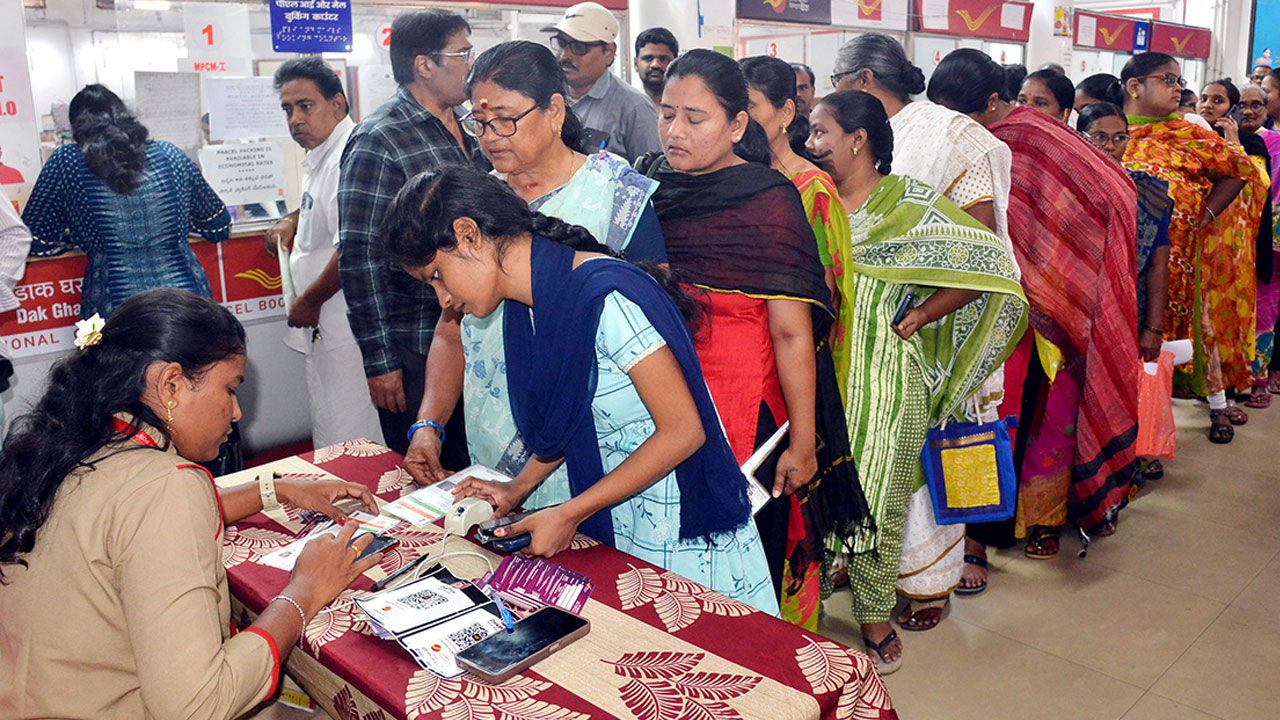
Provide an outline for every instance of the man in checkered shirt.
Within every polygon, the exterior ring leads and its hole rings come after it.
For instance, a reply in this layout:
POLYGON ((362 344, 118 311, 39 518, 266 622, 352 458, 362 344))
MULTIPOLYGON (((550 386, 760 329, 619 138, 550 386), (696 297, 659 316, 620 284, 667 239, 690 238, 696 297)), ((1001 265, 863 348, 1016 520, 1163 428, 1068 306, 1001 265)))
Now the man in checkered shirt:
MULTIPOLYGON (((369 389, 388 445, 403 454, 408 446, 406 433, 412 423, 423 392, 426 357, 441 308, 433 290, 393 265, 383 247, 379 228, 386 208, 409 177, 450 164, 468 164, 475 142, 463 132, 458 117, 465 112, 459 105, 464 101, 466 78, 473 56, 469 24, 462 16, 444 9, 405 13, 396 18, 391 28, 390 55, 394 76, 399 85, 395 95, 356 126, 343 152, 338 193, 340 237, 339 277, 348 302, 350 324, 359 345, 369 389)), ((447 425, 449 441, 441 457, 447 468, 467 466, 465 434, 459 410, 447 425)))

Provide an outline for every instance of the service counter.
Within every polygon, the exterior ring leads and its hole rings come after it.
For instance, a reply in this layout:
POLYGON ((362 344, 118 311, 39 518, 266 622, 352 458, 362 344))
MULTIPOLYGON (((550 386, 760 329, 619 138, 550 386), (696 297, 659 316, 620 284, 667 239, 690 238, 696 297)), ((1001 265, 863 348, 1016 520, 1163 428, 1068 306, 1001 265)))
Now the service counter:
MULTIPOLYGON (((245 326, 249 344, 246 380, 239 394, 245 418, 240 424, 246 451, 249 452, 310 439, 310 422, 302 355, 286 347, 281 341, 286 327, 279 261, 263 250, 263 238, 268 223, 239 223, 229 239, 214 244, 193 237, 191 246, 208 276, 214 299, 232 312, 245 326)), ((2 394, 6 419, 26 409, 41 394, 51 364, 74 349, 75 322, 79 319, 81 287, 87 260, 81 252, 72 252, 55 257, 29 259, 24 279, 14 289, 23 305, 17 310, 0 314, 0 341, 15 367, 10 389, 2 394)))

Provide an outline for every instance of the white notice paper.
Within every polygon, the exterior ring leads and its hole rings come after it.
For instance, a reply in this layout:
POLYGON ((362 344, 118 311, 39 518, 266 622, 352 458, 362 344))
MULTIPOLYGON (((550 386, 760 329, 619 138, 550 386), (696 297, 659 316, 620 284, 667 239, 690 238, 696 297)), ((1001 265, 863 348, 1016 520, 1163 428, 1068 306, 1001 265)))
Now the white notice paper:
POLYGON ((1075 41, 1075 45, 1092 46, 1096 46, 1096 41, 1097 19, 1091 16, 1082 14, 1079 17, 1077 31, 1075 41))
POLYGON ((285 115, 281 108, 279 95, 274 88, 270 77, 229 78, 218 77, 207 77, 207 84, 210 121, 210 136, 212 140, 251 140, 265 138, 289 136, 285 115))
POLYGON ((1025 7, 1012 3, 1003 3, 1001 11, 1001 27, 1009 29, 1022 30, 1025 14, 1025 7))
POLYGON ((203 175, 225 204, 236 205, 255 203, 272 203, 284 198, 286 178, 285 156, 283 146, 277 142, 260 142, 208 145, 200 149, 199 158, 203 175))
POLYGON ((170 142, 184 150, 191 150, 199 147, 201 139, 200 106, 200 74, 185 72, 174 73, 137 71, 135 75, 135 105, 139 119, 147 128, 152 139, 170 142))
POLYGON ((949 25, 949 0, 922 0, 921 7, 921 21, 923 29, 946 30, 949 25))

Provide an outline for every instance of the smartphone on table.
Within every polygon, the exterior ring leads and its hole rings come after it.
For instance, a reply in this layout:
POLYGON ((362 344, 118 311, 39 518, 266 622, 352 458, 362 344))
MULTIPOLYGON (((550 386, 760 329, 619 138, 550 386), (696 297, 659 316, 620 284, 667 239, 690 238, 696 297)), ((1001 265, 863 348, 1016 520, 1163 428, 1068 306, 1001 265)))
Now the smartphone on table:
POLYGON ((563 647, 588 634, 591 625, 587 619, 553 606, 547 606, 516 622, 512 632, 500 631, 463 650, 457 657, 458 666, 489 683, 500 683, 537 663, 563 647))

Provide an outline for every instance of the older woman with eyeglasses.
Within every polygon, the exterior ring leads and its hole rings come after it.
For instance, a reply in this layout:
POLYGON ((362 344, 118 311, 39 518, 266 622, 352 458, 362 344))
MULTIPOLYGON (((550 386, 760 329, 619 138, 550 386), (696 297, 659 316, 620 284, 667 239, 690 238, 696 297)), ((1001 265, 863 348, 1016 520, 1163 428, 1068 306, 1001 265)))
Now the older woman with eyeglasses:
MULTIPOLYGON (((602 150, 590 155, 580 152, 582 125, 568 104, 569 88, 554 55, 544 46, 526 41, 511 41, 494 46, 477 57, 467 84, 473 113, 462 120, 463 129, 476 138, 496 172, 535 211, 587 229, 601 243, 635 261, 667 262, 659 220, 649 199, 658 184, 630 167, 622 158, 602 150)), ((439 463, 443 433, 438 430, 462 398, 470 460, 515 476, 530 456, 515 427, 508 396, 501 307, 485 318, 476 318, 463 307, 443 307, 427 363, 425 389, 404 466, 419 483, 434 483, 450 474, 439 463)), ((525 501, 529 507, 541 507, 569 499, 567 478, 562 467, 525 501)))
POLYGON ((1269 364, 1273 355, 1274 330, 1280 311, 1280 283, 1274 280, 1274 224, 1272 176, 1280 159, 1270 150, 1275 144, 1268 144, 1263 136, 1263 124, 1267 117, 1265 90, 1257 85, 1245 85, 1238 90, 1236 106, 1239 112, 1238 140, 1263 175, 1246 189, 1258 195, 1256 203, 1260 214, 1240 214, 1240 229, 1249 230, 1247 223, 1257 219, 1257 229, 1253 236, 1255 240, 1257 292, 1256 299, 1256 352, 1252 363, 1253 386, 1237 397, 1248 408, 1264 409, 1270 407, 1271 399, 1266 388, 1269 364))
POLYGON ((1233 441, 1233 425, 1248 422, 1241 409, 1228 406, 1225 389, 1249 384, 1251 377, 1250 361, 1253 349, 1253 272, 1238 269, 1230 244, 1228 218, 1221 218, 1246 185, 1260 175, 1242 148, 1175 116, 1185 84, 1178 61, 1162 53, 1149 52, 1136 55, 1123 68, 1119 84, 1112 88, 1112 101, 1126 111, 1130 137, 1124 156, 1126 167, 1152 174, 1168 182, 1174 208, 1170 229, 1170 267, 1169 302, 1164 326, 1157 328, 1167 340, 1192 337, 1195 351, 1193 364, 1176 372, 1174 382, 1209 400, 1211 421, 1209 440, 1220 445, 1233 441), (1244 318, 1240 298, 1248 298, 1248 317, 1244 318))

